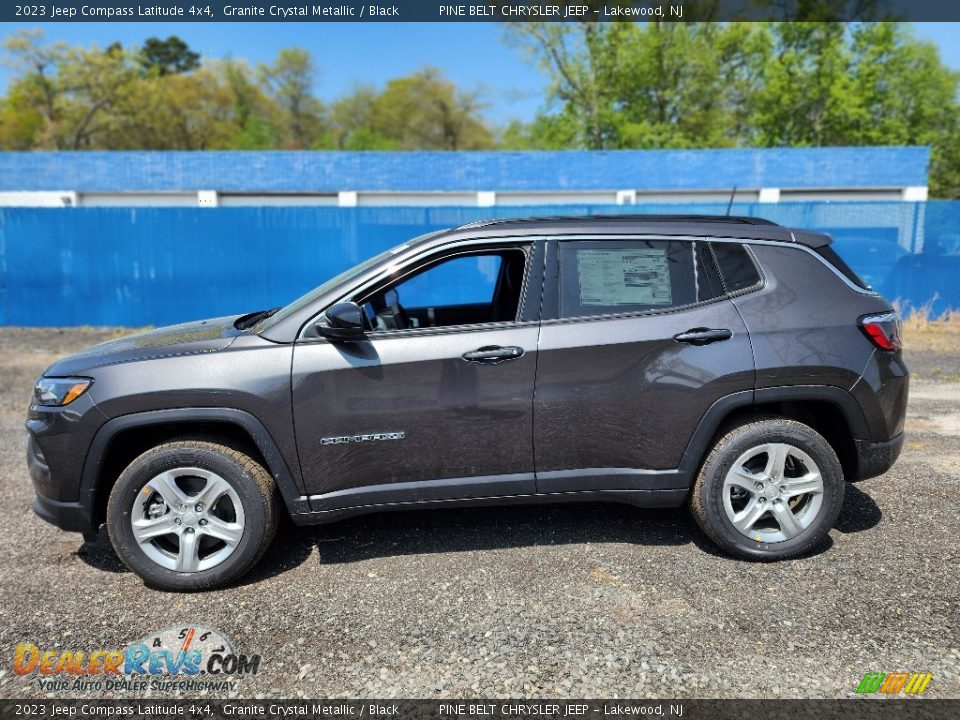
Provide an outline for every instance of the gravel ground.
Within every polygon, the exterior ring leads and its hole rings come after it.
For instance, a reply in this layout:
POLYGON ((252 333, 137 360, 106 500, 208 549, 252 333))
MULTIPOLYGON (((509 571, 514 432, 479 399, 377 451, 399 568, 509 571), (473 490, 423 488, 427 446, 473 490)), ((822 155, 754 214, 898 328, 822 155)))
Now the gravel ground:
POLYGON ((43 696, 35 679, 12 674, 13 648, 22 641, 59 649, 121 648, 155 629, 195 622, 222 629, 243 652, 262 654, 261 673, 236 680, 239 697, 283 696, 464 697, 848 697, 865 671, 932 671, 927 697, 960 697, 960 502, 960 383, 923 380, 924 375, 960 376, 960 351, 916 354, 916 364, 929 369, 913 387, 908 424, 909 442, 897 466, 885 476, 849 486, 842 514, 825 547, 805 559, 765 565, 742 562, 716 553, 683 510, 651 512, 611 504, 447 510, 376 515, 313 528, 284 527, 260 566, 237 587, 191 596, 151 591, 121 566, 102 533, 93 543, 55 529, 30 513, 31 489, 24 462, 23 414, 33 378, 55 357, 114 335, 114 330, 0 330, 0 513, 4 560, 0 569, 0 697, 43 696))

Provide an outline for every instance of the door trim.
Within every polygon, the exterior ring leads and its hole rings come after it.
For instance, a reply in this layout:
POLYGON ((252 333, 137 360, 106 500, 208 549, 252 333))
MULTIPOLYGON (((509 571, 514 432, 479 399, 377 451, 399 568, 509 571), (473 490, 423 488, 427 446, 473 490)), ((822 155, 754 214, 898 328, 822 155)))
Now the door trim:
POLYGON ((634 490, 658 490, 687 489, 691 483, 688 474, 679 469, 653 470, 615 467, 613 468, 583 468, 536 473, 537 489, 538 493, 550 493, 607 490, 613 491, 634 490))
POLYGON ((308 497, 310 507, 313 512, 337 510, 361 506, 424 502, 444 500, 458 500, 496 496, 524 495, 534 493, 536 488, 534 472, 419 481, 413 481, 353 487, 308 497))

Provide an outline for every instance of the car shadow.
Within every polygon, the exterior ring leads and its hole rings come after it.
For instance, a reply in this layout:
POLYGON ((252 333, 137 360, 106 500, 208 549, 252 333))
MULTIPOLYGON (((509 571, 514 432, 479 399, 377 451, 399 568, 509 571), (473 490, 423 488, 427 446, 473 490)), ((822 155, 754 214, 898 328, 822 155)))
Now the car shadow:
POLYGON ((848 482, 842 509, 834 528, 840 532, 846 534, 861 532, 868 530, 879 524, 883 516, 882 512, 872 497, 857 485, 848 482))
MULTIPOLYGON (((572 544, 629 544, 639 546, 677 546, 693 543, 701 552, 733 562, 745 562, 723 552, 704 535, 685 508, 648 510, 614 503, 574 503, 562 504, 448 508, 375 513, 325 525, 297 526, 285 516, 269 549, 254 569, 235 584, 243 587, 281 574, 306 562, 316 551, 316 562, 326 565, 348 564, 377 558, 434 553, 447 553, 572 544)), ((843 507, 833 529, 845 534, 867 531, 882 521, 882 512, 868 493, 848 483, 843 507)), ((100 570, 117 573, 129 572, 115 554, 103 528, 96 536, 88 537, 76 552, 79 559, 100 570)), ((828 536, 803 557, 813 557, 828 550, 834 541, 828 536)))
POLYGON ((681 509, 645 510, 615 504, 565 504, 459 508, 382 513, 355 518, 334 525, 303 528, 305 539, 316 547, 319 562, 323 564, 351 563, 379 557, 505 549, 532 546, 553 546, 584 543, 625 543, 641 545, 679 545, 689 543, 694 528, 688 514, 681 509))
MULTIPOLYGON (((442 553, 587 543, 625 543, 640 546, 695 545, 701 552, 735 562, 749 562, 734 558, 721 550, 699 529, 686 508, 646 510, 616 503, 573 503, 552 505, 528 505, 414 510, 371 514, 324 525, 299 527, 290 523, 279 533, 274 547, 261 564, 282 563, 286 568, 298 564, 315 550, 319 564, 344 564, 385 557, 432 553, 442 553)), ((848 483, 844 503, 834 529, 845 534, 869 530, 880 522, 883 515, 869 494, 848 483)), ((802 557, 814 557, 830 549, 834 541, 828 536, 802 557)), ((274 574, 274 570, 264 567, 260 572, 274 574)), ((250 579, 261 575, 256 569, 250 579)))
POLYGON ((79 560, 96 569, 107 572, 116 573, 128 573, 129 571, 116 554, 111 544, 105 527, 101 527, 97 533, 84 533, 83 542, 75 553, 79 560))

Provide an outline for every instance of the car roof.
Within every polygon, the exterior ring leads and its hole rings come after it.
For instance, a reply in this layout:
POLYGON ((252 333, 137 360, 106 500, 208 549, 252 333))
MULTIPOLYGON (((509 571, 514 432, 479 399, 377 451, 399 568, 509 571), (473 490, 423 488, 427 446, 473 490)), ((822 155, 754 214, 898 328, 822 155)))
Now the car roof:
POLYGON ((466 224, 432 236, 431 240, 448 240, 481 237, 582 235, 587 234, 617 235, 656 234, 671 236, 696 236, 744 239, 754 241, 765 240, 796 243, 815 248, 830 244, 831 238, 825 234, 785 227, 762 218, 739 216, 691 215, 636 215, 595 215, 511 218, 483 220, 466 224))

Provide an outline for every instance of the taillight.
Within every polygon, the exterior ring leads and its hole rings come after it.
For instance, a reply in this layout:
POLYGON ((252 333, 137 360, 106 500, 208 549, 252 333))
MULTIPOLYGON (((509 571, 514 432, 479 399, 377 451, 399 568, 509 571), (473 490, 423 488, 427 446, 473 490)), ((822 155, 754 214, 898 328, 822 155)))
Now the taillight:
POLYGON ((886 313, 881 315, 865 316, 860 319, 860 327, 877 348, 888 351, 895 351, 901 349, 901 322, 896 313, 886 313))

